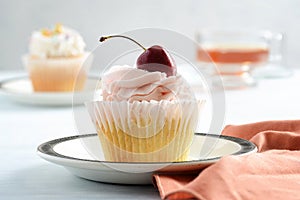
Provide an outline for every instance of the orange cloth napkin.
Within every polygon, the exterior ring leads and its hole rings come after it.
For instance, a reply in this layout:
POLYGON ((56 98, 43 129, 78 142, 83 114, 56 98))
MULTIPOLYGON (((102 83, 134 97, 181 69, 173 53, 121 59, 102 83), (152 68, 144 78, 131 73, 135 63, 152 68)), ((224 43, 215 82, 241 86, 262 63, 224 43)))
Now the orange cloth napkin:
POLYGON ((227 156, 211 166, 205 169, 201 173, 194 175, 172 175, 158 174, 154 175, 154 181, 160 193, 162 199, 189 199, 193 198, 203 200, 214 200, 218 199, 227 200, 264 200, 268 199, 277 200, 300 200, 300 120, 290 120, 286 121, 268 121, 236 126, 230 125, 226 126, 222 133, 224 135, 239 137, 255 142, 260 152, 244 156, 227 156))

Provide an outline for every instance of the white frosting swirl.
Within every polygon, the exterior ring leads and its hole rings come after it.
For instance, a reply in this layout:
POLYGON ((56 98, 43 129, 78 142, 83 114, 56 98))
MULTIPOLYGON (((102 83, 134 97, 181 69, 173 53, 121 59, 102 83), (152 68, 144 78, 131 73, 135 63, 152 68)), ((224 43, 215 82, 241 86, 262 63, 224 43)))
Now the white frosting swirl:
POLYGON ((82 37, 75 31, 71 29, 65 27, 61 27, 61 32, 52 34, 49 30, 50 34, 48 35, 41 31, 35 31, 32 35, 29 46, 29 51, 31 56, 35 56, 43 58, 56 57, 65 57, 78 56, 84 53, 85 44, 82 37))
POLYGON ((128 66, 116 66, 111 69, 103 76, 102 80, 102 84, 103 100, 110 101, 127 101, 131 102, 136 101, 149 101, 154 100, 158 101, 163 100, 173 100, 177 99, 184 100, 190 100, 194 97, 192 92, 189 86, 185 80, 180 75, 172 76, 167 77, 165 73, 157 72, 150 72, 142 70, 128 66))

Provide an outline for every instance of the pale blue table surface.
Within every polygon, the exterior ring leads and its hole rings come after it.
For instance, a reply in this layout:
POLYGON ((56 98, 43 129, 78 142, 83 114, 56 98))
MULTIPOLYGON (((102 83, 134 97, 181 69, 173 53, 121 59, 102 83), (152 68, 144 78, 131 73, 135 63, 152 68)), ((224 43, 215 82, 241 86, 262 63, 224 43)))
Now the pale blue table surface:
MULTIPOLYGON (((32 106, 20 104, 11 101, 2 95, 0 95, 0 155, 1 159, 0 170, 0 199, 21 199, 25 200, 40 199, 60 199, 64 200, 73 199, 159 199, 159 195, 156 189, 152 185, 144 186, 134 186, 107 184, 89 181, 84 179, 75 177, 62 167, 47 162, 38 157, 36 153, 36 149, 38 145, 46 141, 65 136, 76 135, 76 131, 74 125, 71 107, 52 107, 32 106)), ((237 124, 266 120, 277 119, 300 119, 300 71, 295 71, 294 76, 283 79, 276 79, 262 80, 257 87, 251 88, 244 90, 226 91, 226 119, 224 124, 232 123, 237 124)), ((18 72, 10 72, 0 71, 0 80, 6 78, 13 77, 21 73, 18 72)))

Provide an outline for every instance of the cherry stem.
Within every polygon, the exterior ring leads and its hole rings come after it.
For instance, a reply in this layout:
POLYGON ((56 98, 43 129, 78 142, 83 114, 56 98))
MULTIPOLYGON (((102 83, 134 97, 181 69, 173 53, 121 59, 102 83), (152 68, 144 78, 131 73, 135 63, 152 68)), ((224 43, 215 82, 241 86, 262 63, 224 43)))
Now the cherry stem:
POLYGON ((121 35, 113 35, 109 36, 102 36, 99 40, 100 42, 104 42, 106 39, 119 37, 128 39, 132 41, 138 45, 139 46, 146 51, 146 48, 136 41, 129 37, 121 35))

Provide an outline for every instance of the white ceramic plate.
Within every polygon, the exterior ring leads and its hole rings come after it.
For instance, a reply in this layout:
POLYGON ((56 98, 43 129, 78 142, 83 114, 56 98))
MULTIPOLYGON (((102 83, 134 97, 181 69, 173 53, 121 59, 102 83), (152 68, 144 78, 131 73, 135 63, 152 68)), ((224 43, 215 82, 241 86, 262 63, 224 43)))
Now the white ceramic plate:
POLYGON ((95 181, 112 183, 131 184, 150 184, 152 180, 152 174, 157 172, 164 173, 186 173, 198 171, 214 163, 224 156, 229 155, 243 155, 253 153, 257 151, 256 145, 246 140, 227 136, 210 135, 206 134, 196 133, 191 147, 190 158, 188 161, 183 162, 163 163, 165 162, 147 163, 129 163, 109 162, 105 161, 104 156, 99 160, 95 160, 87 151, 101 151, 101 145, 96 134, 81 135, 62 138, 50 141, 40 145, 37 150, 39 155, 46 160, 59 165, 63 166, 76 176, 95 181), (82 144, 89 144, 89 149, 87 150, 82 144))
MULTIPOLYGON (((8 79, 0 82, 0 91, 12 100, 16 102, 35 105, 54 106, 63 106, 72 105, 73 97, 73 92, 34 92, 32 87, 31 82, 28 77, 15 77, 17 78, 8 79)), ((74 105, 82 104, 86 101, 91 99, 86 99, 93 95, 98 79, 91 77, 89 77, 86 83, 84 90, 79 92, 75 92, 74 105)))

